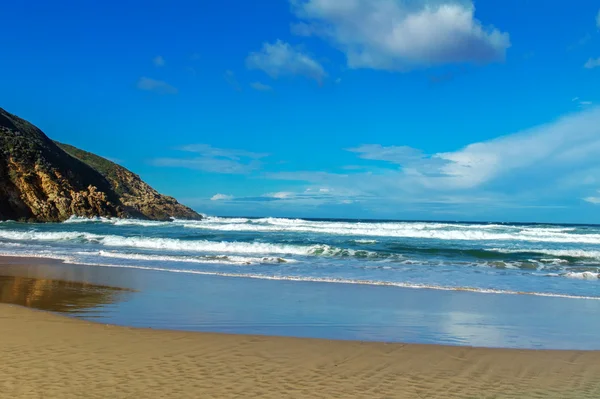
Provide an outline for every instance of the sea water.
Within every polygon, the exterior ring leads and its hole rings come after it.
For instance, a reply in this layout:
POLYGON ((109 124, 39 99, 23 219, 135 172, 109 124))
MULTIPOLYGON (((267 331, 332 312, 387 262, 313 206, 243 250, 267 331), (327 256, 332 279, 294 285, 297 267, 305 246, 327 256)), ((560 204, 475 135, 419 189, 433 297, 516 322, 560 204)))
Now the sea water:
POLYGON ((63 223, 49 224, 0 223, 0 255, 39 256, 61 259, 69 263, 143 269, 166 273, 239 277, 268 280, 283 280, 340 284, 380 285, 432 290, 469 291, 484 294, 528 295, 593 300, 600 300, 600 226, 576 225, 473 223, 287 219, 283 218, 234 218, 208 217, 200 221, 175 220, 159 222, 125 219, 88 219, 74 217, 63 223))

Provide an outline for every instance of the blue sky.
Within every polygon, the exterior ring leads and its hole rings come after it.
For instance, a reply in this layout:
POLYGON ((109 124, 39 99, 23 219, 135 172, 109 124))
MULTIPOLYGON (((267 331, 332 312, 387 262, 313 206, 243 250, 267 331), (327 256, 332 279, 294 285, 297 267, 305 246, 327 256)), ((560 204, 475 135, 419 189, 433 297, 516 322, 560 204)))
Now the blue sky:
POLYGON ((151 185, 204 213, 223 215, 577 222, 600 222, 600 3, 594 0, 564 1, 375 0, 155 1, 100 2, 99 1, 22 1, 3 4, 2 42, 3 60, 0 64, 0 106, 36 124, 51 137, 113 159, 141 175, 151 185))

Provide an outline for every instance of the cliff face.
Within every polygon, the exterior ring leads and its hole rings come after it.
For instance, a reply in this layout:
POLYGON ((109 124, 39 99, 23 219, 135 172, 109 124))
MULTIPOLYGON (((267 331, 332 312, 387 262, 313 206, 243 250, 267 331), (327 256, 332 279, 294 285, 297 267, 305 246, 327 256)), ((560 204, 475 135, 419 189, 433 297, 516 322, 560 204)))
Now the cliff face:
POLYGON ((194 219, 200 219, 201 215, 178 203, 175 199, 161 195, 130 171, 102 158, 70 146, 62 145, 70 150, 71 156, 50 139, 38 128, 0 108, 0 220, 59 221, 65 220, 73 215, 88 217, 98 216, 111 217, 134 217, 158 220, 165 220, 171 217, 194 219))
POLYGON ((113 190, 119 197, 121 203, 133 213, 140 214, 150 219, 157 220, 167 220, 171 217, 175 217, 185 219, 197 219, 202 218, 195 211, 183 205, 179 204, 175 198, 163 195, 159 193, 145 182, 137 175, 123 167, 97 155, 81 150, 69 145, 56 142, 59 147, 72 156, 80 160, 93 168, 102 174, 110 184, 113 190))

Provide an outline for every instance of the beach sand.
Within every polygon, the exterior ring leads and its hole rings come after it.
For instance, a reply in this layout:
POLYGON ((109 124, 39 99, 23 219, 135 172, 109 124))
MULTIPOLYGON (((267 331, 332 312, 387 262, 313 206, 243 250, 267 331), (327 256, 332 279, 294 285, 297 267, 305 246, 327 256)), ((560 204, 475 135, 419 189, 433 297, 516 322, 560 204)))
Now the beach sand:
POLYGON ((286 398, 600 398, 600 353, 580 351, 536 351, 375 343, 165 331, 130 328, 99 324, 8 304, 0 304, 0 398, 286 398))

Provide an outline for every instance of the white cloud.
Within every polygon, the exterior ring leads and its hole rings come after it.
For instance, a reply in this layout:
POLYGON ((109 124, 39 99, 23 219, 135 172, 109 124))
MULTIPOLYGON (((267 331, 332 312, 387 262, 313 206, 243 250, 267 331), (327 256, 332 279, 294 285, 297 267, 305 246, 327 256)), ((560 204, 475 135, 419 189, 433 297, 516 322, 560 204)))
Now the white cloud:
POLYGON ((305 36, 312 35, 324 38, 346 54, 348 66, 352 68, 369 68, 396 71, 406 71, 416 68, 451 63, 475 63, 480 64, 504 60, 506 51, 510 46, 510 35, 490 26, 486 27, 474 17, 475 8, 470 1, 448 0, 443 1, 377 0, 353 0, 345 1, 323 0, 290 0, 294 13, 301 22, 293 25, 292 29, 294 33, 305 36))
POLYGON ((591 58, 584 64, 584 68, 590 69, 598 67, 600 67, 600 57, 596 58, 591 58))
POLYGON ((275 193, 270 193, 263 195, 266 197, 280 199, 288 199, 294 196, 294 193, 290 192, 277 192, 275 193))
POLYGON ((234 197, 230 195, 220 194, 215 194, 212 198, 211 196, 211 201, 225 201, 232 200, 234 197))
POLYGON ((518 133, 501 137, 485 142, 471 144, 461 150, 449 153, 440 153, 433 156, 447 162, 439 168, 444 179, 436 179, 437 184, 441 181, 447 185, 462 188, 474 187, 517 171, 531 168, 538 169, 549 168, 548 170, 564 167, 570 167, 576 163, 590 161, 591 151, 600 145, 600 107, 591 110, 564 117, 555 122, 518 133))
POLYGON ((254 82, 249 85, 252 87, 252 88, 258 91, 272 91, 272 87, 268 85, 264 84, 260 82, 254 82))
POLYGON ((584 197, 583 200, 592 204, 596 205, 600 204, 600 197, 584 197))
POLYGON ((348 149, 348 151, 360 154, 360 158, 372 160, 377 160, 400 164, 405 164, 409 161, 416 160, 423 158, 422 152, 411 147, 405 146, 392 146, 384 147, 378 144, 370 144, 348 149))
POLYGON ((289 75, 300 75, 315 80, 320 83, 326 76, 326 72, 319 62, 315 60, 309 55, 299 50, 294 48, 289 44, 278 39, 274 44, 264 43, 262 49, 258 52, 250 53, 246 60, 246 64, 249 69, 257 69, 263 71, 273 78, 289 75))
POLYGON ((598 187, 600 167, 600 107, 590 107, 548 124, 483 142, 474 143, 452 152, 424 154, 417 150, 399 146, 363 145, 352 149, 360 158, 370 161, 386 161, 388 165, 363 165, 363 169, 353 169, 343 173, 333 173, 304 171, 272 173, 264 176, 271 179, 304 182, 311 186, 329 187, 332 194, 340 195, 342 200, 353 200, 360 199, 362 203, 370 203, 376 209, 388 207, 392 213, 399 203, 433 207, 440 206, 440 211, 447 211, 474 205, 483 210, 487 207, 551 208, 563 206, 565 201, 576 201, 580 198, 597 198, 594 194, 598 187))
POLYGON ((192 144, 180 148, 179 150, 196 154, 194 158, 160 158, 153 160, 153 164, 157 166, 174 167, 205 171, 205 172, 225 174, 248 174, 258 169, 262 166, 261 159, 269 155, 264 153, 258 153, 237 149, 228 149, 218 148, 205 144, 192 144))
POLYGON ((571 101, 579 105, 580 108, 587 107, 593 105, 593 102, 591 101, 583 100, 579 98, 581 97, 574 97, 571 101))
POLYGON ((150 91, 161 94, 178 94, 178 89, 171 85, 163 81, 153 79, 145 77, 141 77, 137 83, 137 88, 141 90, 150 91))
POLYGON ((260 159, 270 155, 266 153, 258 153, 244 150, 236 149, 231 149, 217 148, 207 144, 192 144, 181 147, 180 150, 188 152, 198 153, 204 156, 209 157, 220 157, 228 159, 237 160, 241 158, 245 158, 260 159))
POLYGON ((165 65, 165 60, 162 56, 158 55, 160 56, 156 56, 153 60, 153 64, 157 67, 161 67, 165 65))
POLYGON ((243 163, 231 160, 223 159, 217 159, 206 157, 200 157, 191 159, 171 158, 159 158, 154 160, 153 164, 157 166, 174 167, 178 167, 188 169, 199 170, 212 173, 229 174, 247 174, 260 168, 260 163, 257 162, 243 163))

